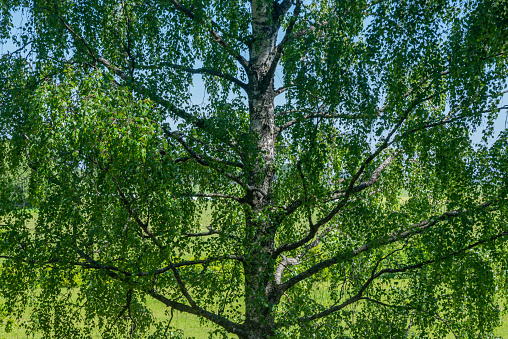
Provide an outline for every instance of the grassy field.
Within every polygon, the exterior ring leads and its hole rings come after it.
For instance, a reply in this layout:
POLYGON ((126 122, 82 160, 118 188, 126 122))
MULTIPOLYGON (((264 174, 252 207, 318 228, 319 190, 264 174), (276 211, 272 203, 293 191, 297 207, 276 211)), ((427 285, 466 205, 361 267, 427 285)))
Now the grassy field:
MULTIPOLYGON (((196 338, 194 339, 208 338, 208 333, 214 329, 210 323, 201 324, 198 317, 184 313, 174 311, 171 323, 172 327, 180 329, 184 332, 185 338, 196 338)), ((155 317, 162 322, 167 322, 170 318, 166 307, 159 302, 152 299, 148 301, 148 306, 153 312, 155 317)), ((6 333, 3 325, 0 331, 0 339, 22 339, 27 338, 24 331, 15 323, 11 333, 6 333)), ((495 335, 501 338, 508 338, 508 316, 504 316, 504 323, 496 330, 495 335)), ((101 338, 100 332, 96 332, 93 338, 101 338)), ((318 294, 323 294, 317 291, 316 297, 319 298, 318 294)), ((450 334, 447 338, 454 338, 450 334)), ((41 336, 37 336, 34 338, 41 338, 41 336)), ((228 336, 231 338, 235 338, 235 336, 228 336)))
MULTIPOLYGON (((174 311, 171 326, 175 328, 180 329, 184 332, 186 338, 197 338, 195 339, 207 338, 210 331, 214 329, 211 323, 207 322, 203 323, 195 316, 174 311)), ((153 299, 149 299, 148 306, 153 312, 154 316, 159 320, 165 323, 170 320, 170 314, 167 313, 168 309, 161 303, 153 299)), ((0 326, 0 339, 22 339, 27 337, 20 325, 15 323, 11 331, 7 333, 4 326, 0 326)), ((505 315, 503 319, 503 324, 496 330, 495 335, 501 338, 508 338, 508 315, 505 315)), ((327 293, 322 291, 327 290, 325 289, 316 290, 316 299, 322 299, 327 293)), ((208 210, 208 213, 204 213, 203 218, 203 224, 207 225, 210 220, 210 214, 208 210)), ((93 338, 100 338, 101 336, 100 332, 96 332, 93 338)), ((28 315, 19 322, 22 323, 28 319, 28 315)), ((34 338, 41 338, 41 336, 37 336, 34 338)), ((406 200, 407 196, 402 198, 406 200)), ((234 338, 234 336, 229 337, 234 338)))

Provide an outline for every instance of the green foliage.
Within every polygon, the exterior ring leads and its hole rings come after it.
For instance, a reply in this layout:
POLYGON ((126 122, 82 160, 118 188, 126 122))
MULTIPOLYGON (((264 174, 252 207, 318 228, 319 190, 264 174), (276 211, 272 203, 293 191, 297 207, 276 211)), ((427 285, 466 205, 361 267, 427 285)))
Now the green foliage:
POLYGON ((507 84, 508 11, 506 1, 267 1, 98 1, 2 1, 0 16, 0 39, 11 39, 21 50, 0 57, 0 294, 4 319, 22 319, 29 310, 26 333, 50 338, 89 338, 98 333, 105 338, 181 338, 184 334, 154 316, 147 304, 155 300, 173 310, 189 313, 216 327, 209 337, 221 338, 233 333, 242 338, 325 338, 444 337, 451 334, 461 338, 491 337, 499 321, 508 288, 508 131, 494 125, 501 111, 497 107, 507 84), (13 14, 27 13, 16 34, 9 31, 13 14), (203 90, 203 104, 196 105, 190 92, 203 90))

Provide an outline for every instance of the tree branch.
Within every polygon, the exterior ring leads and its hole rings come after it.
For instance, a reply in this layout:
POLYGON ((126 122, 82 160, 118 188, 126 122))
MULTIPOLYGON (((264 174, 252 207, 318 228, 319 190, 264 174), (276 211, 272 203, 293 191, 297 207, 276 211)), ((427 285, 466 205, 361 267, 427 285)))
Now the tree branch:
POLYGON ((174 132, 169 130, 163 125, 163 130, 165 134, 169 137, 178 141, 185 149, 191 156, 204 166, 210 167, 211 165, 208 160, 218 163, 233 167, 236 167, 241 169, 245 166, 242 163, 235 161, 236 162, 224 160, 209 156, 200 154, 192 150, 188 145, 183 138, 182 134, 179 132, 174 132))
MULTIPOLYGON (((245 70, 247 70, 249 63, 245 58, 238 53, 232 50, 232 49, 229 45, 222 37, 218 32, 209 26, 208 31, 214 41, 215 41, 240 63, 245 70)), ((188 9, 175 0, 168 0, 173 4, 176 9, 186 16, 204 26, 205 22, 199 18, 194 14, 192 10, 188 9)), ((208 17, 207 19, 211 21, 208 17)))
MULTIPOLYGON (((355 186, 352 191, 353 193, 357 193, 371 186, 376 183, 380 179, 380 175, 383 171, 396 157, 401 151, 396 150, 387 157, 373 172, 371 176, 368 180, 361 183, 355 186)), ((325 202, 332 201, 344 195, 346 192, 342 190, 339 190, 332 193, 332 196, 325 200, 325 202)))
POLYGON ((277 17, 279 21, 284 17, 289 10, 293 4, 293 1, 291 0, 283 0, 280 4, 276 3, 275 6, 275 7, 277 11, 277 17))
POLYGON ((136 222, 139 226, 145 233, 154 243, 158 247, 162 250, 165 248, 162 245, 159 241, 151 231, 148 226, 148 222, 144 223, 139 217, 139 216, 136 212, 132 210, 130 203, 117 182, 114 180, 117 190, 120 196, 121 200, 130 216, 133 217, 136 222))
POLYGON ((192 74, 206 74, 222 78, 226 80, 230 81, 234 83, 240 87, 245 90, 247 88, 247 84, 232 76, 228 74, 226 74, 219 70, 215 69, 206 68, 206 67, 195 69, 167 62, 163 62, 156 66, 148 66, 146 65, 138 66, 138 68, 143 69, 156 69, 161 66, 165 66, 192 74))
MULTIPOLYGON (((361 297, 360 300, 365 300, 385 307, 392 308, 396 308, 402 310, 413 310, 424 313, 429 314, 436 319, 444 323, 447 328, 451 331, 455 338, 457 338, 457 336, 454 332, 452 328, 445 319, 441 318, 438 313, 434 314, 430 312, 423 310, 425 309, 413 307, 409 305, 407 306, 391 305, 369 297, 361 297)), ((410 327, 409 325, 408 330, 408 332, 410 327)))
MULTIPOLYGON (((355 193, 355 183, 363 173, 367 166, 369 164, 385 149, 391 144, 390 140, 395 133, 407 118, 412 110, 419 104, 424 101, 429 99, 431 96, 424 99, 416 99, 412 101, 400 117, 396 124, 384 139, 378 148, 364 161, 350 182, 348 188, 344 191, 342 200, 338 202, 336 206, 324 217, 311 227, 306 237, 298 241, 291 244, 286 244, 282 245, 273 252, 272 257, 276 258, 279 253, 297 248, 301 246, 312 239, 318 231, 321 226, 329 222, 347 203, 351 194, 355 193)), ((297 203, 291 205, 297 206, 302 205, 297 203)))
MULTIPOLYGON (((300 14, 302 4, 304 0, 296 0, 296 6, 293 15, 290 20, 289 24, 284 37, 280 43, 275 47, 275 54, 271 63, 268 71, 264 77, 263 82, 265 86, 271 81, 275 73, 275 71, 282 55, 284 47, 286 43, 290 37, 293 31, 296 22, 300 14)), ((282 3, 286 6, 290 6, 290 4, 286 4, 282 3)))
POLYGON ((228 332, 236 334, 242 337, 247 337, 247 333, 244 329, 243 325, 235 323, 221 316, 202 309, 198 310, 192 307, 169 299, 158 293, 153 290, 148 290, 147 293, 155 299, 161 302, 167 306, 175 309, 179 311, 201 316, 224 328, 228 332))
MULTIPOLYGON (((333 218, 333 217, 347 202, 350 196, 354 191, 356 182, 364 171, 368 164, 374 160, 379 154, 391 144, 390 139, 408 117, 410 112, 420 103, 428 99, 427 98, 423 100, 413 100, 407 109, 406 109, 400 117, 397 123, 388 134, 378 148, 364 161, 350 182, 349 186, 344 192, 343 196, 344 196, 343 200, 338 203, 334 209, 325 217, 320 220, 325 223, 326 223, 333 218)), ((287 216, 296 210, 303 203, 299 198, 290 204, 293 208, 286 211, 285 215, 287 216)), ((315 235, 319 228, 315 229, 310 231, 315 235)), ((282 253, 277 251, 276 251, 273 253, 282 253)), ((309 241, 312 237, 308 239, 306 240, 309 241)))
POLYGON ((58 14, 58 9, 56 6, 54 11, 45 7, 39 7, 55 15, 70 34, 77 40, 82 42, 89 55, 93 58, 96 63, 99 63, 106 67, 109 71, 116 75, 127 83, 127 85, 137 92, 151 99, 151 100, 165 108, 180 118, 193 125, 201 129, 209 128, 206 119, 198 118, 190 114, 184 110, 175 106, 175 105, 153 93, 151 93, 143 86, 136 82, 119 68, 103 57, 94 52, 93 50, 86 40, 74 31, 67 23, 62 16, 58 14))
MULTIPOLYGON (((313 239, 321 227, 330 221, 333 217, 347 202, 350 195, 361 191, 371 186, 380 179, 379 177, 383 170, 391 163, 398 153, 396 150, 376 169, 368 180, 356 186, 351 187, 344 191, 335 191, 333 196, 325 201, 325 202, 333 200, 339 197, 344 197, 330 213, 318 221, 309 228, 309 231, 306 236, 298 241, 288 244, 283 244, 276 249, 272 255, 274 259, 280 254, 300 247, 313 239)), ((300 199, 291 205, 293 208, 288 210, 290 211, 294 210, 304 202, 300 199)))
MULTIPOLYGON (((205 318, 217 324, 227 330, 228 332, 240 335, 246 335, 242 325, 233 322, 219 315, 212 313, 201 308, 192 300, 181 279, 179 273, 174 264, 170 262, 169 269, 173 271, 176 280, 180 288, 181 292, 190 304, 190 306, 168 299, 154 290, 141 287, 138 287, 136 283, 122 278, 116 273, 108 269, 104 269, 105 273, 112 278, 123 282, 135 288, 143 290, 146 293, 168 306, 183 312, 194 314, 205 318)), ((77 251, 81 257, 94 266, 101 267, 100 263, 97 262, 78 248, 77 251)))
POLYGON ((349 250, 339 254, 329 259, 316 264, 305 271, 293 277, 281 285, 281 289, 285 291, 301 281, 323 270, 340 262, 348 261, 367 251, 381 247, 410 237, 424 232, 440 222, 462 215, 475 212, 476 211, 481 211, 495 203, 493 200, 479 205, 475 209, 469 210, 457 210, 449 211, 419 223, 413 224, 406 228, 378 238, 373 241, 361 246, 354 250, 349 250))
MULTIPOLYGON (((163 131, 167 136, 177 140, 185 149, 197 162, 203 166, 211 168, 224 175, 231 180, 237 183, 243 187, 247 186, 237 177, 232 174, 221 169, 215 166, 211 163, 202 155, 197 153, 190 148, 182 137, 180 133, 176 132, 169 131, 167 128, 163 127, 163 131)), ((230 166, 242 168, 244 164, 233 162, 225 161, 218 159, 213 158, 206 156, 210 160, 230 166)))
POLYGON ((439 258, 424 261, 417 264, 409 265, 399 268, 387 268, 382 270, 375 274, 374 273, 377 268, 377 264, 374 269, 373 273, 369 279, 363 284, 357 294, 342 303, 342 304, 331 307, 319 313, 309 316, 300 317, 298 320, 301 322, 312 321, 324 317, 340 310, 350 304, 362 299, 362 296, 365 291, 374 280, 383 275, 389 273, 401 273, 420 268, 427 265, 450 258, 474 248, 485 243, 493 241, 501 237, 508 235, 508 230, 483 240, 480 240, 461 249, 457 250, 439 258))
POLYGON ((329 24, 329 21, 323 21, 318 23, 312 24, 308 27, 299 31, 294 33, 292 38, 289 40, 293 40, 304 36, 307 35, 307 34, 317 30, 324 26, 325 26, 329 24))

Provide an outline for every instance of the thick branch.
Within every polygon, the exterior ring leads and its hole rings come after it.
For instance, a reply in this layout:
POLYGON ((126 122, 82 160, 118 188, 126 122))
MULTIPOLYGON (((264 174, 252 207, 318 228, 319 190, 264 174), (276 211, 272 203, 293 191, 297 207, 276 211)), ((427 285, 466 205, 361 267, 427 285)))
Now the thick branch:
POLYGON ((243 337, 247 337, 247 334, 244 329, 242 325, 235 323, 223 317, 205 310, 197 310, 192 307, 169 299, 158 293, 152 290, 146 292, 155 299, 161 302, 167 306, 175 309, 179 311, 201 316, 217 324, 227 330, 228 332, 236 334, 243 337))
POLYGON ((280 43, 276 46, 275 50, 275 54, 271 63, 270 67, 263 80, 265 85, 269 83, 272 79, 283 52, 286 43, 291 36, 296 22, 300 14, 302 4, 303 0, 296 0, 296 6, 293 15, 290 20, 289 24, 284 37, 280 43))
POLYGON ((410 103, 410 104, 400 117, 397 123, 388 134, 383 141, 373 153, 365 160, 351 180, 348 188, 344 191, 343 198, 328 214, 311 227, 306 237, 294 243, 281 245, 278 249, 275 250, 272 256, 275 258, 282 252, 298 248, 312 239, 319 230, 319 228, 329 222, 347 203, 351 194, 355 193, 355 184, 366 168, 377 156, 391 144, 390 140, 403 123, 408 117, 410 113, 417 105, 426 100, 428 100, 428 97, 422 100, 417 98, 410 103))
POLYGON ((284 0, 279 4, 276 3, 276 7, 278 19, 279 21, 283 19, 283 18, 289 10, 293 4, 293 1, 291 0, 284 0))

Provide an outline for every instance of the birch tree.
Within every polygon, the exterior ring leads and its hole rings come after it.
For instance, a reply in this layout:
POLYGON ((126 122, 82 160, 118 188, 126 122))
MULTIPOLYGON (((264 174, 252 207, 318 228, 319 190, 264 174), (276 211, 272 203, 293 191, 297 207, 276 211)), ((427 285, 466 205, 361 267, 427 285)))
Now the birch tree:
POLYGON ((5 314, 25 319, 27 333, 41 333, 47 338, 88 338, 99 332, 102 338, 168 338, 175 335, 173 325, 154 316, 145 304, 152 299, 170 311, 191 314, 216 329, 210 336, 249 339, 284 338, 320 338, 489 337, 499 323, 508 284, 507 220, 508 144, 506 125, 495 123, 504 112, 501 100, 507 84, 508 10, 504 0, 375 0, 233 0, 115 0, 93 1, 49 0, 2 0, 0 37, 18 46, 1 55, 0 256, 0 293, 5 314))

